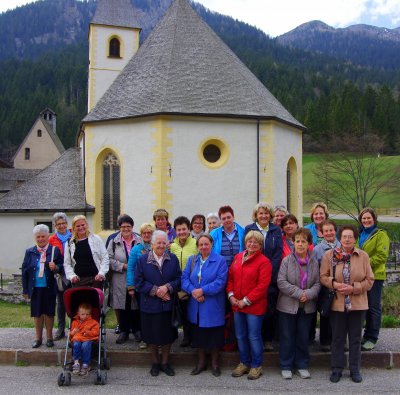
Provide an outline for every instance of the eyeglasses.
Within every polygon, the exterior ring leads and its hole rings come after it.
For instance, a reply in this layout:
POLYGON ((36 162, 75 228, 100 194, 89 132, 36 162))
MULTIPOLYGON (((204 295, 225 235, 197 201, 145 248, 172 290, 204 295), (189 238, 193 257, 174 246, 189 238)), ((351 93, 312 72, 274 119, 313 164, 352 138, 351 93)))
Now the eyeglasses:
POLYGON ((60 222, 55 224, 56 227, 59 226, 67 225, 67 222, 60 222))
POLYGON ((346 236, 341 236, 341 239, 346 240, 353 240, 354 238, 354 236, 350 235, 344 235, 346 236))

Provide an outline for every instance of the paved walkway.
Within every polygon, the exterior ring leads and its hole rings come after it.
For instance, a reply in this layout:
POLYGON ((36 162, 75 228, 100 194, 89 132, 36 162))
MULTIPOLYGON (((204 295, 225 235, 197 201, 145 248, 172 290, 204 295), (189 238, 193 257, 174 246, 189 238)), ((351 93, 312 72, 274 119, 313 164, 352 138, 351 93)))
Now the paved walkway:
MULTIPOLYGON (((34 328, 0 328, 0 363, 11 364, 55 365, 62 364, 64 359, 66 340, 56 342, 55 347, 50 349, 43 345, 38 349, 32 349, 31 344, 34 338, 34 328)), ((379 341, 374 351, 362 353, 362 367, 369 367, 386 369, 391 367, 400 368, 400 328, 398 329, 382 329, 379 341)), ((112 330, 108 330, 106 338, 106 348, 113 365, 126 366, 149 366, 149 355, 147 350, 139 350, 138 343, 135 343, 132 336, 125 344, 119 345, 115 343, 116 336, 112 330)), ((196 351, 191 348, 179 348, 179 339, 174 344, 172 350, 172 362, 176 365, 190 367, 195 365, 196 357, 196 351)), ((311 347, 311 367, 329 367, 330 361, 330 353, 319 352, 318 342, 311 347)), ((226 367, 235 366, 239 360, 237 352, 221 354, 221 366, 226 367)), ((264 354, 264 367, 278 367, 278 354, 275 350, 264 354)))

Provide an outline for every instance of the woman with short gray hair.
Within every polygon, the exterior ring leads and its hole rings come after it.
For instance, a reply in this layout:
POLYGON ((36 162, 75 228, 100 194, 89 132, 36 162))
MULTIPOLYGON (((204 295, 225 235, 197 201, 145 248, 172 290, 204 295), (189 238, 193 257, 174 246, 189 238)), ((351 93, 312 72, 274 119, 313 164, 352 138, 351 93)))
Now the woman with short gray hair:
MULTIPOLYGON (((68 228, 68 218, 64 212, 57 212, 53 215, 52 220, 55 231, 53 235, 49 239, 49 244, 58 248, 63 256, 64 254, 65 245, 70 241, 72 235, 70 230, 68 228)), ((65 337, 65 315, 66 315, 63 297, 65 288, 66 289, 70 287, 70 282, 66 278, 64 268, 62 268, 61 275, 62 281, 64 286, 64 290, 62 290, 58 289, 57 296, 57 318, 58 328, 54 336, 54 340, 60 340, 65 337)))
POLYGON ((32 346, 34 349, 40 347, 42 343, 42 334, 44 326, 46 325, 47 347, 53 347, 54 344, 52 332, 54 320, 57 289, 56 282, 53 275, 61 271, 63 263, 63 258, 58 248, 49 246, 49 228, 43 224, 38 224, 33 229, 33 233, 36 245, 26 250, 22 268, 23 297, 26 299, 31 299, 31 315, 34 319, 35 331, 36 336, 32 346))
POLYGON ((143 341, 150 346, 152 365, 150 372, 151 376, 158 376, 160 370, 164 372, 169 376, 174 376, 175 372, 168 363, 171 346, 177 337, 177 329, 172 326, 171 322, 174 296, 180 288, 181 278, 181 271, 178 259, 174 254, 170 254, 167 250, 168 237, 164 231, 155 230, 152 236, 152 248, 150 252, 140 257, 135 270, 135 283, 136 291, 140 293, 141 331, 143 341), (161 348, 161 359, 159 353, 159 348, 161 348))

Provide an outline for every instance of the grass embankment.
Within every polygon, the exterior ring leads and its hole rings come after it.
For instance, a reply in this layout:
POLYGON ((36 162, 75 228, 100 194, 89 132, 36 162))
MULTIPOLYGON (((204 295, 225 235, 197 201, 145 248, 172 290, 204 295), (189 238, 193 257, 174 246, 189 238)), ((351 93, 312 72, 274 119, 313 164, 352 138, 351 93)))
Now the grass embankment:
MULTIPOLYGON (((30 307, 27 303, 16 304, 5 302, 0 300, 0 328, 33 328, 33 318, 30 317, 30 307)), ((116 325, 116 320, 114 311, 108 310, 106 317, 106 326, 109 328, 114 328, 116 325)), ((55 323, 55 327, 57 327, 56 322, 55 323)))
MULTIPOLYGON (((304 200, 303 207, 304 212, 308 212, 312 204, 315 200, 312 195, 312 189, 313 185, 317 185, 319 181, 314 175, 313 170, 317 169, 323 155, 315 154, 305 154, 303 157, 303 202, 304 200)), ((398 208, 400 207, 400 195, 392 192, 391 193, 383 191, 373 200, 373 208, 385 209, 398 208)), ((393 156, 391 157, 382 157, 381 160, 388 160, 393 167, 393 173, 395 167, 400 165, 400 156, 393 156)))

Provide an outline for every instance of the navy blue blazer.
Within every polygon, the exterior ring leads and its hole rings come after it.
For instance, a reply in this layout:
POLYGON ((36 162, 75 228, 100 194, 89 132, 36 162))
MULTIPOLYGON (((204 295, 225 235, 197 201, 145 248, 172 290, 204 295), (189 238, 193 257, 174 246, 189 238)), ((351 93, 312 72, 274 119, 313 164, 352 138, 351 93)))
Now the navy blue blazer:
MULTIPOLYGON (((280 228, 272 223, 270 223, 268 232, 263 245, 263 254, 271 261, 272 267, 272 272, 271 285, 277 285, 277 278, 282 258, 283 250, 283 246, 282 233, 280 228)), ((245 236, 249 231, 253 230, 261 232, 255 222, 245 227, 245 236)))
MULTIPOLYGON (((36 245, 26 250, 24 260, 22 266, 22 274, 23 294, 27 294, 31 298, 35 284, 35 276, 38 262, 41 257, 36 245)), ((57 293, 57 285, 53 275, 56 273, 62 273, 63 265, 63 257, 58 247, 55 247, 54 254, 54 262, 57 267, 56 271, 51 271, 49 267, 49 262, 51 261, 52 247, 53 246, 49 245, 46 252, 45 274, 47 287, 50 291, 50 295, 55 297, 57 293)))
POLYGON ((140 257, 135 270, 135 290, 141 294, 140 301, 140 311, 147 313, 159 313, 172 310, 173 296, 180 288, 181 282, 181 271, 178 259, 175 255, 167 252, 165 254, 165 259, 161 271, 153 256, 153 251, 145 254, 140 257), (164 301, 156 296, 155 293, 157 287, 161 286, 166 284, 170 291, 171 297, 171 301, 164 301))

